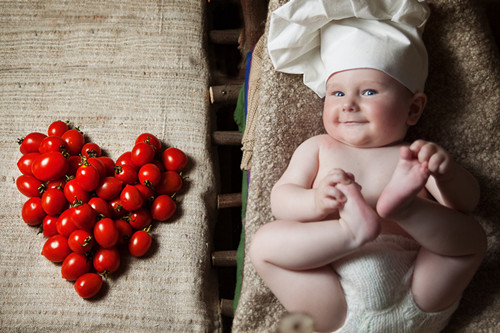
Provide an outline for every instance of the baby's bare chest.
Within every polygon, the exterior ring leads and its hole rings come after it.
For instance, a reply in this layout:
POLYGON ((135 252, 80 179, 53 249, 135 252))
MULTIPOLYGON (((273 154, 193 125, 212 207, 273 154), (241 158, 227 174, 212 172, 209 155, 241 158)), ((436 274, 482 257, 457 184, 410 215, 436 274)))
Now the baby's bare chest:
POLYGON ((332 169, 338 168, 353 174, 356 182, 362 186, 362 193, 369 204, 373 206, 375 205, 382 191, 391 178, 399 158, 399 147, 383 147, 385 148, 362 149, 351 148, 341 149, 321 149, 319 157, 319 166, 317 175, 313 187, 332 169))

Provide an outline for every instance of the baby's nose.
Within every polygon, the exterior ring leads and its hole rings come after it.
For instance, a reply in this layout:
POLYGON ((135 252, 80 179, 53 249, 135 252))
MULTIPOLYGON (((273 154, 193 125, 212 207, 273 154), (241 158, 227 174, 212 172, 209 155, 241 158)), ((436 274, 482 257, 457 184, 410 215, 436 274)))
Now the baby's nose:
POLYGON ((357 106, 355 102, 352 100, 346 100, 344 104, 343 105, 342 110, 346 112, 353 112, 357 110, 357 106))

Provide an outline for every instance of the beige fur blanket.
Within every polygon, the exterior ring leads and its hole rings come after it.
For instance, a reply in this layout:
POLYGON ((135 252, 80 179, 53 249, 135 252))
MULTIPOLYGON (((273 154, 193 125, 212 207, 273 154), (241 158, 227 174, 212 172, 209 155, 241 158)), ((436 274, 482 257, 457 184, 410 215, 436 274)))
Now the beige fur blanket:
POLYGON ((2 1, 0 7, 0 192, 0 332, 216 332, 222 330, 218 303, 217 280, 210 263, 212 229, 215 218, 215 180, 212 166, 207 95, 208 79, 208 64, 204 48, 205 2, 196 0, 176 1, 73 1, 50 0, 46 1, 2 1), (166 145, 182 148, 191 159, 186 174, 189 179, 179 197, 179 209, 171 223, 160 224, 151 231, 155 241, 151 254, 141 259, 122 258, 122 265, 117 275, 108 279, 107 286, 97 299, 85 301, 76 294, 71 283, 61 278, 61 265, 54 264, 39 255, 45 238, 21 220, 21 207, 26 199, 16 190, 17 161, 21 155, 16 140, 32 131, 46 131, 51 121, 69 120, 87 134, 88 139, 99 144, 113 160, 132 147, 136 136, 143 132, 155 133, 166 145))
MULTIPOLYGON (((446 332, 500 332, 500 291, 498 283, 500 276, 498 261, 500 253, 500 205, 500 71, 500 63, 498 53, 485 18, 474 0, 461 0, 455 1, 433 0, 429 1, 432 13, 424 35, 430 58, 430 74, 426 89, 429 99, 424 115, 417 126, 409 133, 410 139, 418 137, 438 142, 450 151, 455 158, 477 176, 482 188, 481 202, 474 214, 487 231, 489 243, 488 254, 471 284, 465 292, 460 306, 452 318, 446 332)), ((303 85, 301 76, 275 73, 265 48, 262 57, 261 76, 255 130, 247 212, 245 228, 247 250, 253 235, 260 226, 272 219, 269 200, 271 188, 284 170, 293 151, 304 139, 323 131, 321 120, 322 101, 303 85)), ((248 258, 245 257, 242 291, 233 326, 234 332, 274 332, 284 310, 257 275, 248 258)), ((270 0, 269 13, 283 4, 286 0, 270 0)))

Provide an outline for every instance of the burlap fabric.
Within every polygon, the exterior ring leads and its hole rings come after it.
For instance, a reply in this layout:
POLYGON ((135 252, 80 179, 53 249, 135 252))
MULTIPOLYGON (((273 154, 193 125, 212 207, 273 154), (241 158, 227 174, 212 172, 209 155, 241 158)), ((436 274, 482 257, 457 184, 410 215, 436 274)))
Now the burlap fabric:
POLYGON ((174 1, 2 1, 0 5, 0 189, 2 196, 0 207, 0 332, 154 332, 208 332, 221 331, 216 277, 209 262, 215 207, 214 176, 208 131, 210 126, 207 100, 208 68, 204 45, 204 18, 205 2, 196 0, 174 1), (61 278, 61 265, 51 263, 40 255, 44 239, 37 229, 28 226, 21 220, 21 207, 26 198, 16 191, 15 179, 20 174, 15 164, 20 156, 16 139, 34 131, 45 131, 51 122, 58 119, 69 120, 87 134, 88 139, 98 144, 114 159, 131 148, 137 135, 143 132, 155 133, 166 145, 181 148, 188 154, 190 162, 185 174, 189 177, 179 197, 179 209, 171 223, 161 224, 153 229, 154 246, 146 258, 138 259, 123 258, 120 270, 109 279, 99 298, 89 301, 83 300, 75 292, 72 284, 61 278))
MULTIPOLYGON (((438 142, 450 151, 456 159, 477 176, 482 188, 482 198, 478 208, 474 214, 487 231, 489 243, 489 251, 478 273, 465 293, 460 306, 452 318, 446 332, 500 332, 500 301, 498 285, 500 273, 497 259, 500 253, 500 212, 498 203, 500 199, 500 65, 498 53, 485 18, 474 1, 462 0, 453 1, 431 0, 430 4, 432 13, 424 35, 430 58, 430 75, 426 89, 429 99, 429 103, 419 124, 409 133, 410 139, 419 137, 438 142)), ((247 249, 256 230, 265 223, 272 220, 269 198, 271 188, 285 169, 294 150, 304 139, 323 131, 321 119, 322 101, 302 83, 302 76, 290 75, 275 72, 265 49, 262 55, 262 73, 257 112, 258 121, 255 127, 250 186, 245 226, 246 234, 245 244, 247 249)), ((274 332, 284 312, 283 308, 257 275, 249 260, 245 256, 242 291, 233 326, 233 332, 274 332)), ((270 0, 269 13, 287 1, 281 0, 270 0)))

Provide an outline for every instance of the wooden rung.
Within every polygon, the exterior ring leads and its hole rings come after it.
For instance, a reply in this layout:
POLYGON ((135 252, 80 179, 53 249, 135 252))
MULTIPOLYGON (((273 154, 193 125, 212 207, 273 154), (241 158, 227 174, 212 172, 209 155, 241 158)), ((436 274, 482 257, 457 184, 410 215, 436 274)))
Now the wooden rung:
POLYGON ((212 265, 215 267, 236 267, 237 263, 237 251, 233 250, 231 251, 214 251, 212 254, 212 265))
POLYGON ((234 310, 233 305, 234 301, 233 300, 225 299, 221 299, 220 302, 221 313, 223 316, 230 317, 234 317, 234 310))
POLYGON ((237 102, 242 86, 241 84, 225 84, 227 85, 209 86, 210 101, 212 104, 217 103, 224 103, 229 104, 237 102))
POLYGON ((225 30, 211 30, 209 33, 209 41, 215 44, 230 45, 237 45, 239 44, 239 40, 241 33, 241 29, 227 29, 225 30))
POLYGON ((238 207, 242 205, 242 193, 230 193, 228 194, 219 194, 217 197, 217 208, 219 209, 235 207, 238 207))
POLYGON ((212 134, 212 139, 214 144, 219 145, 241 145, 242 137, 242 136, 241 132, 237 131, 214 131, 212 134))

